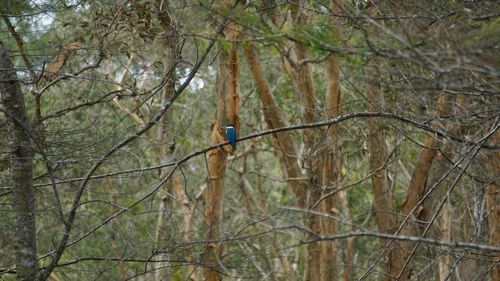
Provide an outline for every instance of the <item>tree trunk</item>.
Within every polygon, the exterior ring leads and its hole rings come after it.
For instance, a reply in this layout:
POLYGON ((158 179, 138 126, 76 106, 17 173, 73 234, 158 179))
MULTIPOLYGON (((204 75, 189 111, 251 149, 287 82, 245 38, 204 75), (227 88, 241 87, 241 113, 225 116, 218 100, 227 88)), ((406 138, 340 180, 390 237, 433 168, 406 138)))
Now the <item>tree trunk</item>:
MULTIPOLYGON (((238 116, 240 99, 239 94, 240 67, 239 58, 235 41, 238 35, 236 27, 230 24, 226 33, 226 38, 232 42, 230 47, 226 50, 222 48, 218 57, 218 64, 216 84, 217 100, 217 108, 216 117, 212 127, 212 131, 210 139, 210 144, 215 144, 226 141, 224 126, 230 124, 234 126, 238 135, 239 130, 239 121, 238 116)), ((209 175, 207 187, 204 193, 205 197, 205 219, 209 233, 207 239, 213 241, 219 239, 222 213, 222 203, 223 185, 226 163, 226 155, 233 152, 232 146, 228 145, 220 149, 210 150, 208 157, 208 167, 209 175)), ((205 253, 204 261, 206 264, 204 272, 206 281, 216 281, 222 279, 221 271, 224 269, 221 266, 220 260, 222 252, 222 245, 218 242, 210 242, 207 246, 205 253)))
MULTIPOLYGON (((444 139, 442 148, 435 154, 431 164, 431 168, 427 175, 429 186, 434 186, 434 190, 425 198, 418 211, 417 218, 425 223, 431 223, 431 219, 439 210, 437 206, 439 201, 443 200, 451 186, 451 174, 438 185, 435 184, 451 166, 448 159, 453 159, 455 149, 454 144, 444 139)), ((435 238, 446 241, 452 241, 451 230, 451 213, 448 211, 451 206, 448 198, 444 206, 442 211, 439 215, 437 224, 433 226, 435 238)), ((440 280, 445 280, 449 278, 449 272, 452 266, 451 261, 451 256, 447 255, 442 258, 439 258, 439 262, 435 265, 430 265, 432 278, 440 280)), ((449 94, 445 94, 438 99, 438 106, 437 113, 438 117, 451 112, 451 102, 449 94)), ((459 131, 459 125, 451 126, 448 124, 440 124, 443 128, 451 127, 450 132, 453 135, 457 135, 459 131)), ((435 258, 438 259, 438 252, 434 249, 429 250, 435 258)), ((463 99, 459 99, 460 109, 463 105, 463 99)), ((420 235, 420 232, 416 232, 411 235, 420 235)), ((430 191, 425 188, 424 192, 430 191)))
MULTIPOLYGON (((348 281, 352 280, 351 275, 354 259, 354 251, 353 242, 354 238, 350 237, 345 240, 344 247, 344 260, 343 258, 344 266, 344 270, 342 274, 342 278, 344 281, 348 281)), ((350 208, 348 204, 348 199, 346 190, 341 190, 338 195, 341 209, 342 218, 344 221, 351 218, 351 213, 350 208)), ((349 233, 353 233, 353 226, 350 222, 345 225, 345 231, 349 233)))
MULTIPOLYGON (((397 223, 393 195, 389 189, 386 168, 385 168, 388 157, 386 139, 386 135, 379 119, 370 118, 368 122, 369 127, 368 134, 368 149, 370 156, 369 162, 371 170, 373 171, 372 181, 374 196, 374 207, 378 230, 383 233, 393 234, 397 228, 397 223)), ((369 82, 368 91, 369 111, 383 111, 384 98, 378 80, 379 76, 378 69, 372 64, 369 68, 369 76, 373 80, 369 82)), ((403 266, 404 260, 404 256, 399 245, 401 244, 396 241, 392 241, 387 257, 382 257, 387 259, 384 265, 386 274, 388 275, 387 280, 391 280, 398 275, 403 266)), ((388 245, 389 241, 385 239, 380 239, 380 248, 385 249, 388 245)))
MULTIPOLYGON (((342 154, 342 142, 339 128, 336 124, 327 128, 326 152, 324 157, 323 166, 323 174, 322 184, 325 190, 325 194, 334 189, 341 180, 342 154)), ((326 78, 327 80, 327 89, 325 101, 326 107, 326 116, 329 120, 339 115, 340 111, 341 90, 340 85, 340 57, 335 54, 331 54, 327 60, 326 78)), ((336 260, 338 245, 337 241, 328 241, 322 243, 321 259, 321 281, 337 280, 337 269, 336 260)), ((335 212, 338 199, 336 195, 329 195, 322 203, 321 210, 333 218, 339 215, 335 212)), ((336 220, 328 217, 321 217, 322 229, 322 234, 332 236, 337 233, 337 225, 336 220)), ((342 31, 338 25, 332 22, 333 26, 332 33, 336 41, 340 41, 342 36, 342 31)), ((332 3, 330 7, 334 13, 338 14, 341 12, 336 3, 332 3)))
MULTIPOLYGON (((418 235, 418 230, 419 226, 412 223, 420 217, 423 210, 424 209, 421 203, 418 207, 417 204, 422 198, 426 190, 427 185, 427 181, 437 153, 438 138, 434 135, 428 135, 424 143, 425 148, 422 149, 417 163, 415 167, 409 184, 407 190, 406 199, 401 208, 402 215, 410 218, 403 228, 403 234, 408 235, 418 235), (415 212, 411 213, 414 208, 415 212)), ((450 113, 450 94, 441 94, 437 101, 437 108, 434 115, 438 117, 444 116, 450 113)), ((402 242, 403 247, 405 254, 405 260, 414 245, 406 242, 402 242)), ((402 275, 404 280, 410 279, 412 268, 409 264, 402 275)))
MULTIPOLYGON (((123 254, 120 246, 120 242, 117 237, 119 234, 119 230, 115 225, 114 220, 111 220, 108 224, 110 233, 111 245, 112 250, 115 258, 119 259, 123 259, 123 254)), ((118 206, 118 201, 117 199, 118 195, 118 191, 115 187, 111 179, 107 178, 105 181, 108 188, 109 198, 110 203, 109 210, 110 215, 113 215, 115 206, 118 206)), ((117 269, 119 276, 119 281, 125 281, 127 278, 127 272, 125 264, 120 260, 117 264, 117 269)))
MULTIPOLYGON (((176 194, 183 213, 183 233, 184 241, 189 242, 193 234, 193 218, 194 210, 196 207, 196 202, 190 202, 188 199, 183 186, 181 183, 179 175, 175 173, 172 184, 175 189, 176 194)), ((197 277, 196 270, 197 266, 195 266, 193 258, 193 248, 189 247, 186 254, 187 255, 186 259, 188 263, 185 276, 183 280, 190 281, 196 281, 197 277)))
MULTIPOLYGON (((421 152, 418 162, 415 168, 409 185, 407 191, 406 201, 402 204, 401 208, 404 216, 409 215, 411 211, 424 194, 429 173, 435 156, 437 152, 436 147, 438 141, 435 135, 429 135, 424 142, 425 147, 421 152)), ((449 106, 450 98, 448 94, 443 94, 438 99, 438 107, 434 116, 438 117, 446 115, 449 113, 450 105, 449 106)), ((421 210, 422 209, 416 209, 417 213, 412 215, 416 217, 421 210)))
MULTIPOLYGON (((448 176, 448 178, 442 181, 424 201, 418 218, 421 221, 426 224, 430 223, 431 220, 437 210, 435 205, 446 196, 447 191, 450 187, 451 176, 448 176)), ((434 224, 432 234, 433 238, 448 242, 452 242, 451 229, 451 217, 450 210, 451 206, 448 198, 439 215, 437 220, 434 224)), ((451 261, 451 256, 446 254, 441 255, 437 249, 431 248, 428 251, 434 261, 437 258, 438 262, 429 265, 430 273, 429 278, 443 281, 447 279, 450 270, 452 266, 451 261)), ((433 186, 450 167, 448 160, 444 157, 451 157, 453 149, 448 148, 443 149, 446 151, 436 153, 433 161, 432 168, 429 174, 429 186, 433 186)), ((422 234, 418 232, 412 235, 419 235, 422 234)))
MULTIPOLYGON (((500 245, 500 181, 498 178, 500 174, 500 151, 489 152, 485 163, 485 168, 489 181, 490 182, 486 185, 487 207, 488 237, 490 245, 500 245)), ((500 281, 500 256, 497 251, 493 258, 493 263, 491 272, 492 280, 495 281, 500 281)), ((497 130, 491 139, 491 144, 500 145, 500 131, 497 130)))
MULTIPOLYGON (((451 203, 449 197, 448 199, 443 207, 441 216, 439 219, 440 237, 441 241, 450 242, 452 241, 451 220, 451 203)), ((454 273, 451 271, 453 269, 452 256, 446 253, 444 257, 440 257, 438 265, 439 269, 439 280, 442 281, 451 280, 455 279, 448 279, 454 273)))
MULTIPOLYGON (((311 67, 306 61, 308 57, 306 44, 296 41, 294 48, 296 58, 295 81, 298 87, 297 91, 300 97, 302 110, 302 119, 304 123, 312 123, 319 120, 319 111, 315 91, 311 67)), ((323 152, 324 147, 320 146, 316 143, 318 130, 303 130, 304 147, 305 151, 303 156, 305 160, 309 186, 307 190, 307 205, 310 209, 321 197, 321 193, 323 162, 323 152)), ((321 247, 320 243, 310 243, 308 246, 308 251, 306 273, 306 280, 311 281, 319 281, 321 278, 321 247)), ((308 21, 308 10, 306 9, 307 1, 300 0, 292 2, 291 7, 291 12, 294 23, 294 25, 298 26, 308 21)), ((317 239, 316 235, 321 233, 321 223, 320 216, 313 214, 307 214, 307 225, 315 234, 310 234, 310 239, 317 239)))
POLYGON ((14 217, 14 226, 16 257, 16 266, 17 280, 28 281, 36 280, 37 270, 36 232, 35 223, 35 198, 32 178, 33 176, 33 154, 29 121, 26 112, 24 100, 19 81, 11 61, 2 42, 0 40, 0 98, 7 121, 7 131, 9 143, 10 155, 10 166, 14 217))
MULTIPOLYGON (((172 220, 173 212, 173 194, 175 189, 174 184, 180 181, 173 181, 177 174, 171 175, 173 167, 168 167, 160 170, 160 181, 165 177, 171 176, 171 178, 163 184, 159 193, 161 201, 160 202, 156 233, 156 249, 160 252, 156 257, 164 262, 155 263, 155 281, 168 281, 172 279, 172 265, 168 261, 170 258, 167 248, 173 246, 173 235, 174 229, 172 220)), ((166 80, 162 96, 162 105, 175 94, 176 72, 176 67, 179 54, 179 35, 174 21, 169 13, 158 13, 158 18, 162 25, 165 32, 164 43, 165 44, 164 69, 164 76, 166 80)), ((170 109, 160 120, 157 131, 155 145, 157 157, 162 164, 171 163, 175 158, 175 140, 172 128, 173 124, 171 120, 174 112, 170 109)), ((154 11, 161 11, 169 8, 168 1, 155 0, 154 5, 154 11)))
MULTIPOLYGON (((245 46, 245 54, 254 80, 255 80, 257 89, 263 108, 263 112, 264 118, 269 129, 284 127, 286 126, 283 114, 278 106, 275 98, 272 93, 268 82, 264 76, 261 64, 251 44, 247 43, 245 46)), ((281 159, 284 167, 288 185, 297 199, 296 204, 300 209, 306 207, 306 183, 303 177, 302 171, 297 162, 297 152, 294 146, 292 136, 287 132, 280 132, 273 135, 277 142, 281 155, 281 159)), ((280 261, 283 266, 283 270, 287 276, 287 280, 296 280, 295 273, 289 263, 287 257, 280 256, 280 261)), ((275 242, 275 248, 279 250, 280 248, 278 239, 275 242)))
MULTIPOLYGON (((268 82, 264 76, 261 64, 251 44, 245 44, 245 53, 254 80, 255 80, 257 89, 263 108, 263 112, 264 118, 269 129, 284 127, 287 125, 285 119, 281 110, 278 106, 275 98, 272 93, 268 82)), ((294 146, 292 136, 287 132, 280 132, 273 135, 277 142, 281 152, 287 178, 287 183, 290 187, 297 198, 297 205, 301 208, 305 208, 306 186, 306 182, 302 179, 303 175, 300 167, 297 161, 297 152, 294 146)))

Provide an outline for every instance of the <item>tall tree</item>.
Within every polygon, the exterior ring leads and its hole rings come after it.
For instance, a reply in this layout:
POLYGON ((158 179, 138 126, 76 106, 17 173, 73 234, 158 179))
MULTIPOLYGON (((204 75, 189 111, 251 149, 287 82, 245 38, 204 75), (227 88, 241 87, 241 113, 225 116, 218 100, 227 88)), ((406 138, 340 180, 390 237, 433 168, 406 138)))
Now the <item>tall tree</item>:
MULTIPOLYGON (((394 198, 389 186, 387 171, 388 160, 387 141, 385 130, 379 119, 370 119, 368 122, 369 127, 367 141, 368 152, 370 153, 369 163, 373 174, 371 177, 373 188, 373 206, 379 232, 391 234, 395 232, 398 226, 394 198)), ((384 111, 384 98, 382 90, 380 87, 380 73, 374 61, 370 61, 368 73, 370 78, 367 92, 367 96, 369 100, 368 110, 373 112, 380 111, 384 111)), ((399 273, 403 267, 404 259, 399 242, 393 242, 391 246, 386 239, 381 239, 380 244, 381 248, 390 247, 387 252, 387 257, 382 257, 387 260, 384 264, 385 272, 387 275, 386 280, 391 280, 399 275, 399 273)))
MULTIPOLYGON (((500 157, 500 152, 497 151, 493 153, 489 153, 484 164, 485 164, 485 169, 489 181, 486 185, 487 216, 488 228, 488 242, 492 245, 499 245, 500 243, 500 185, 498 181, 498 175, 500 175, 500 165, 499 161, 500 157)), ((493 281, 500 280, 500 256, 498 253, 493 255, 493 263, 491 271, 491 278, 493 281)), ((498 131, 491 137, 491 143, 496 144, 500 144, 500 131, 498 131)))
MULTIPOLYGON (((330 217, 322 216, 322 233, 325 235, 335 235, 337 232, 337 223, 333 218, 336 214, 335 210, 338 210, 337 203, 341 197, 345 199, 345 191, 340 191, 340 196, 329 194, 329 190, 335 191, 342 177, 342 141, 340 128, 336 124, 327 128, 326 154, 323 163, 322 173, 323 173, 322 185, 325 190, 324 195, 326 197, 322 203, 322 212, 326 213, 330 217)), ((340 114, 341 106, 340 64, 340 55, 333 53, 327 57, 326 74, 327 85, 325 99, 325 110, 327 119, 332 119, 336 117, 340 114)), ((323 248, 321 254, 321 277, 323 281, 337 279, 338 272, 337 267, 336 260, 338 248, 336 241, 330 241, 323 244, 323 248)), ((332 20, 332 38, 339 46, 342 39, 342 30, 339 23, 332 20)), ((329 7, 331 11, 334 15, 339 15, 342 11, 342 2, 332 1, 329 7)), ((350 256, 350 244, 346 248, 346 257, 350 256)), ((345 275, 349 276, 349 270, 347 266, 345 275)), ((346 203, 343 208, 348 208, 346 203)))
MULTIPOLYGON (((319 108, 315 90, 311 66, 308 62, 309 57, 307 47, 303 42, 297 41, 294 43, 295 63, 294 76, 292 78, 297 86, 296 91, 300 98, 302 110, 302 120, 306 123, 311 123, 319 121, 319 108)), ((307 176, 309 180, 309 186, 307 189, 307 207, 311 208, 317 203, 321 196, 321 192, 323 159, 322 154, 324 147, 320 146, 317 135, 318 131, 312 130, 307 130, 303 132, 304 152, 303 156, 306 164, 307 176)), ((319 281, 321 278, 321 247, 319 243, 312 243, 308 245, 308 251, 306 272, 307 280, 314 281, 319 281)), ((310 14, 307 8, 308 1, 301 0, 297 1, 292 1, 290 8, 293 22, 293 25, 297 27, 301 25, 307 24, 310 19, 310 14)), ((307 225, 315 234, 321 234, 321 223, 319 215, 309 214, 307 217, 307 225)), ((315 238, 313 234, 311 238, 315 238)))
MULTIPOLYGON (((236 41, 238 34, 238 28, 233 24, 229 24, 224 35, 221 39, 230 41, 229 46, 220 46, 222 47, 218 55, 216 85, 216 110, 215 119, 212 125, 212 130, 210 138, 210 143, 215 144, 226 141, 225 128, 228 124, 234 126, 237 136, 239 131, 240 126, 238 114, 240 107, 240 65, 238 51, 238 45, 236 41)), ((227 155, 234 152, 232 147, 228 145, 221 149, 211 150, 208 156, 208 174, 207 187, 204 192, 205 204, 205 221, 208 227, 208 235, 206 239, 210 240, 207 246, 204 254, 205 270, 205 281, 216 281, 222 279, 222 272, 223 268, 220 263, 223 249, 222 243, 218 242, 222 220, 222 207, 224 178, 226 166, 227 155)), ((224 1, 224 8, 230 7, 229 1, 224 1)))
MULTIPOLYGON (((161 170, 161 177, 171 177, 163 185, 160 193, 161 201, 159 208, 160 213, 158 217, 156 237, 157 248, 161 253, 158 258, 167 262, 158 263, 158 268, 155 275, 156 281, 167 281, 172 279, 172 266, 168 261, 170 257, 167 249, 172 246, 174 227, 172 219, 173 215, 173 195, 176 189, 175 184, 179 185, 178 174, 172 175, 173 171, 173 167, 169 167, 161 170)), ((161 100, 163 105, 175 95, 175 87, 177 80, 177 65, 179 62, 181 47, 181 42, 177 24, 175 20, 170 13, 171 5, 167 2, 157 0, 153 3, 152 14, 157 14, 161 26, 163 30, 163 42, 165 49, 163 58, 164 72, 164 87, 161 100)), ((175 160, 175 156, 176 144, 173 127, 173 110, 169 110, 161 119, 155 137, 156 149, 160 163, 166 164, 175 160)))
POLYGON ((18 77, 5 47, 4 43, 0 40, 0 96, 4 114, 6 115, 7 129, 7 136, 9 141, 10 167, 10 180, 12 187, 12 201, 14 212, 14 225, 16 272, 17 280, 22 281, 26 281, 37 280, 38 269, 37 264, 35 196, 33 185, 33 158, 32 135, 30 128, 23 95, 18 77))

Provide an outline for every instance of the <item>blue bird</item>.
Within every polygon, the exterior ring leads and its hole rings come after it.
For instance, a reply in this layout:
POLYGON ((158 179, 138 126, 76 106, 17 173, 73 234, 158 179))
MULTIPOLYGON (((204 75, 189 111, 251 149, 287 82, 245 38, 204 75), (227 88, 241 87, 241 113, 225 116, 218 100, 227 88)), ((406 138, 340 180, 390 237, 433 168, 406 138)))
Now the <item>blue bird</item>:
POLYGON ((225 130, 226 138, 230 141, 231 147, 232 145, 233 150, 236 149, 236 140, 237 138, 235 129, 233 125, 230 124, 225 126, 225 130))

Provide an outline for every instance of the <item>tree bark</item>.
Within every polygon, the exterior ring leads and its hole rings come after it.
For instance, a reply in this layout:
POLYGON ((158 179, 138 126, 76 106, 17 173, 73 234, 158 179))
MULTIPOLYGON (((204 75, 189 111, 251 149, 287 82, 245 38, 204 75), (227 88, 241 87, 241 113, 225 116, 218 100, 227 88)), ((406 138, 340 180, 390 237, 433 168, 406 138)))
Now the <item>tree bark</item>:
MULTIPOLYGON (((190 202, 188 199, 183 186, 180 181, 180 178, 178 174, 175 174, 173 180, 173 186, 175 190, 177 197, 183 213, 183 233, 184 241, 190 241, 193 234, 193 218, 194 210, 196 207, 196 202, 190 202)), ((186 257, 188 264, 186 268, 186 272, 185 276, 183 280, 190 281, 198 281, 196 271, 197 266, 195 266, 194 262, 193 251, 190 246, 187 250, 186 257)))
MULTIPOLYGON (((175 174, 163 184, 159 193, 161 201, 160 202, 156 233, 156 248, 160 253, 156 257, 166 262, 155 263, 155 281, 168 281, 172 279, 172 265, 168 261, 170 258, 168 247, 172 247, 173 242, 174 228, 172 220, 173 212, 173 194, 176 187, 173 185, 180 182, 174 179, 179 175, 175 174)), ((175 94, 175 84, 177 79, 176 70, 180 49, 179 35, 175 25, 175 21, 171 17, 170 13, 162 13, 158 12, 158 18, 165 32, 164 42, 165 46, 164 65, 164 76, 166 80, 162 96, 162 105, 175 94)), ((175 158, 175 137, 172 129, 173 125, 172 121, 173 111, 169 110, 160 120, 156 134, 155 146, 158 159, 163 164, 172 162, 175 158)), ((156 0, 154 3, 154 11, 159 11, 168 10, 169 6, 167 1, 156 0)), ((168 167, 160 170, 160 180, 171 175, 173 167, 168 167)))
MULTIPOLYGON (((419 218, 424 209, 422 205, 417 206, 417 204, 422 198, 426 190, 428 180, 433 164, 436 159, 438 140, 436 135, 428 135, 424 143, 425 148, 422 149, 417 163, 415 167, 409 184, 407 190, 405 202, 401 205, 401 211, 403 216, 410 216, 411 220, 409 220, 403 228, 403 234, 408 235, 418 235, 418 225, 416 225, 412 222, 419 218), (414 208, 416 208, 414 212, 411 213, 414 208)), ((441 94, 437 101, 437 107, 434 115, 438 117, 444 116, 450 113, 450 94, 441 94)), ((405 260, 414 245, 403 242, 401 244, 404 250, 405 260)), ((408 265, 402 275, 404 280, 409 279, 412 271, 411 265, 408 265)))
MULTIPOLYGON (((240 73, 240 66, 239 57, 237 53, 237 45, 235 41, 238 35, 237 28, 230 23, 226 33, 226 39, 232 41, 229 49, 222 48, 218 57, 218 63, 216 85, 217 110, 215 120, 212 126, 212 132, 210 138, 210 143, 215 144, 226 141, 225 133, 223 127, 228 124, 232 124, 235 128, 238 136, 239 128, 239 123, 238 114, 240 106, 240 91, 239 87, 240 73)), ((205 211, 204 215, 209 233, 207 239, 213 241, 219 239, 222 213, 222 202, 223 186, 226 163, 226 157, 228 153, 233 153, 233 149, 229 144, 220 149, 210 150, 208 157, 208 169, 209 175, 207 187, 204 193, 205 203, 205 211)), ((222 251, 222 245, 218 242, 210 242, 206 247, 204 260, 206 264, 204 271, 206 281, 217 281, 222 279, 222 268, 220 262, 222 251)))
MULTIPOLYGON (((451 203, 449 197, 448 199, 443 207, 441 216, 439 219, 439 226, 440 238, 442 241, 451 242, 452 240, 452 234, 451 227, 452 229, 451 218, 451 203)), ((447 279, 453 274, 449 271, 453 269, 452 256, 447 254, 443 257, 439 258, 438 266, 439 268, 439 280, 442 281, 451 280, 455 279, 447 279)))
MULTIPOLYGON (((319 114, 317 98, 315 92, 312 72, 310 64, 306 62, 308 58, 307 46, 303 43, 296 41, 294 48, 296 58, 295 81, 298 87, 297 91, 301 99, 302 115, 302 119, 304 123, 312 123, 319 120, 319 114)), ((318 145, 316 135, 319 130, 304 130, 303 135, 304 145, 305 151, 303 156, 305 160, 309 186, 307 190, 307 202, 308 208, 312 207, 321 197, 321 193, 324 147, 318 145)), ((308 250, 307 262, 305 279, 309 281, 319 281, 321 278, 321 243, 309 243, 308 250)), ((308 22, 308 11, 305 7, 308 1, 300 0, 291 2, 291 12, 294 25, 297 26, 308 22)), ((311 234, 310 238, 315 239, 317 234, 321 234, 321 223, 320 216, 312 214, 306 216, 307 225, 316 235, 311 234)))
MULTIPOLYGON (((262 104, 264 118, 269 129, 276 128, 285 127, 286 125, 282 111, 278 106, 275 98, 272 93, 269 83, 263 73, 261 64, 251 44, 247 43, 244 48, 246 57, 249 64, 252 75, 256 83, 256 87, 262 104)), ((299 208, 305 208, 306 204, 306 182, 303 178, 302 171, 297 161, 297 154, 292 137, 288 132, 281 132, 273 135, 277 142, 281 155, 281 159, 284 167, 288 185, 297 199, 296 204, 299 208)), ((295 273, 289 263, 287 257, 280 256, 280 261, 288 280, 296 280, 295 273)), ((275 248, 279 250, 280 248, 278 239, 275 242, 275 248)))
MULTIPOLYGON (((410 214, 410 211, 414 208, 425 192, 426 184, 430 170, 436 154, 437 153, 436 146, 438 141, 435 135, 429 135, 426 139, 424 143, 425 148, 421 152, 418 162, 415 168, 409 185, 407 191, 406 201, 401 206, 402 211, 405 216, 410 214)), ((450 98, 448 94, 443 94, 438 99, 438 107, 435 114, 436 117, 440 117, 449 113, 450 105, 449 106, 450 98)), ((413 215, 417 217, 422 208, 416 210, 417 212, 413 215)))
POLYGON ((35 225, 35 198, 32 178, 33 176, 33 153, 30 126, 27 115, 23 96, 18 78, 12 63, 2 42, 0 40, 0 98, 7 121, 7 131, 9 143, 10 155, 10 166, 13 202, 16 266, 17 280, 22 281, 28 281, 36 280, 37 270, 36 230, 35 225))
MULTIPOLYGON (((371 170, 375 172, 372 177, 372 181, 374 196, 374 207, 378 230, 383 233, 393 234, 398 226, 395 213, 394 199, 388 185, 387 172, 385 167, 388 157, 386 139, 386 135, 383 127, 378 119, 372 118, 368 121, 369 128, 368 133, 368 149, 370 156, 369 162, 371 170)), ((388 252, 384 266, 387 280, 391 280, 398 275, 403 266, 404 260, 404 256, 400 247, 400 243, 396 241, 392 241, 391 247, 388 252)), ((369 82, 368 89, 369 111, 379 111, 383 108, 384 98, 378 80, 379 74, 372 61, 372 65, 369 68, 368 72, 372 80, 369 82)), ((388 240, 380 239, 380 247, 383 249, 388 246, 388 240)))
MULTIPOLYGON (((285 118, 281 110, 278 106, 275 98, 272 94, 270 86, 263 73, 261 64, 252 46, 249 42, 244 48, 246 57, 249 64, 252 75, 256 83, 256 87, 263 107, 263 112, 264 118, 269 129, 284 127, 286 126, 285 118)), ((287 183, 290 187, 297 198, 297 204, 301 209, 307 205, 305 201, 307 184, 303 177, 302 171, 297 161, 297 152, 291 135, 287 132, 280 132, 273 135, 277 142, 281 152, 287 178, 287 183)))
MULTIPOLYGON (((322 184, 327 193, 335 188, 340 181, 341 177, 342 157, 342 144, 339 127, 335 124, 327 128, 326 152, 324 157, 323 166, 323 175, 322 184)), ((340 57, 335 54, 331 54, 327 60, 326 78, 327 80, 327 88, 325 100, 326 110, 326 116, 329 120, 339 115, 340 111, 341 90, 340 85, 340 57)), ((338 244, 335 240, 322 243, 321 260, 321 281, 336 280, 338 274, 335 260, 337 255, 338 244)), ((332 217, 338 216, 336 204, 338 200, 337 195, 329 196, 322 202, 321 210, 332 217)), ((332 236, 337 233, 337 225, 336 220, 328 217, 321 217, 322 229, 322 234, 332 236)), ((332 31, 335 40, 340 41, 342 36, 342 30, 338 25, 332 22, 333 26, 332 31)), ((335 3, 331 3, 330 7, 334 13, 338 14, 341 12, 339 6, 335 3)))
MULTIPOLYGON (((489 244, 494 245, 500 245, 500 182, 499 178, 500 172, 500 151, 497 151, 493 153, 489 153, 485 162, 485 170, 489 179, 489 183, 486 185, 487 207, 488 237, 489 244)), ((492 280, 496 281, 500 280, 500 256, 497 252, 493 257, 493 261, 491 273, 492 280)), ((500 145, 500 131, 497 131, 492 137, 491 142, 496 145, 500 145)))
MULTIPOLYGON (((441 149, 435 153, 430 169, 427 174, 425 180, 430 186, 434 186, 435 184, 450 167, 449 158, 453 158, 455 149, 454 144, 443 139, 441 149)), ((438 185, 434 187, 434 189, 418 208, 417 218, 425 223, 430 223, 431 218, 439 211, 436 206, 438 202, 442 200, 446 196, 447 192, 451 185, 451 175, 438 185)), ((446 241, 452 241, 451 228, 451 214, 449 210, 451 205, 448 198, 438 218, 438 223, 433 226, 435 238, 446 241)), ((433 275, 431 278, 442 280, 448 279, 449 271, 452 267, 450 254, 440 258, 436 265, 431 265, 433 275)), ((440 117, 446 114, 447 115, 452 112, 451 107, 452 100, 450 94, 444 94, 438 100, 438 106, 436 115, 440 117)), ((459 131, 459 125, 447 124, 439 124, 438 120, 434 124, 446 128, 452 128, 449 130, 452 135, 457 135, 459 131)), ((424 190, 419 196, 418 200, 429 190, 424 182, 424 190)), ((433 248, 430 252, 438 260, 438 252, 433 248)), ((459 108, 463 106, 463 99, 459 98, 459 108)), ((419 231, 409 234, 412 235, 420 235, 419 231)), ((438 146, 438 139, 435 139, 435 146, 438 146)))
MULTIPOLYGON (((113 253, 117 259, 123 259, 123 254, 120 246, 120 242, 117 237, 119 235, 119 231, 115 225, 114 220, 111 220, 108 224, 110 233, 111 245, 113 253)), ((115 187, 111 179, 106 179, 105 181, 108 188, 109 196, 109 200, 111 204, 109 207, 109 211, 110 215, 114 215, 114 206, 118 206, 118 201, 117 199, 118 195, 118 191, 115 187)), ((127 272, 126 267, 123 261, 118 261, 117 265, 117 269, 119 276, 119 281, 125 281, 127 278, 127 272)))

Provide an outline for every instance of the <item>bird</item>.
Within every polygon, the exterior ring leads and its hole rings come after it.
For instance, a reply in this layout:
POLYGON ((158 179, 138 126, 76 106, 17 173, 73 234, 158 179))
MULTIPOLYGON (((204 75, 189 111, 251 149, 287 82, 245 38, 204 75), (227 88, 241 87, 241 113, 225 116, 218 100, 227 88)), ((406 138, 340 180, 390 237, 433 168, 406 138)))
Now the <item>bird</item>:
POLYGON ((230 141, 231 147, 232 145, 233 150, 236 149, 236 140, 237 138, 235 129, 233 125, 231 124, 229 124, 225 126, 225 130, 226 138, 230 141))

